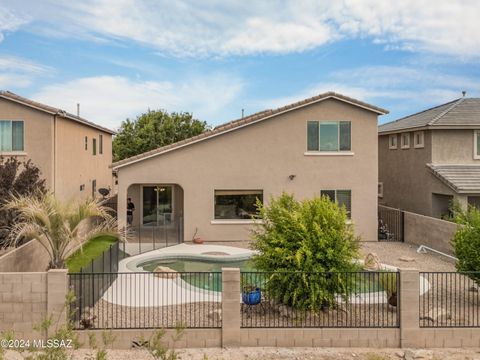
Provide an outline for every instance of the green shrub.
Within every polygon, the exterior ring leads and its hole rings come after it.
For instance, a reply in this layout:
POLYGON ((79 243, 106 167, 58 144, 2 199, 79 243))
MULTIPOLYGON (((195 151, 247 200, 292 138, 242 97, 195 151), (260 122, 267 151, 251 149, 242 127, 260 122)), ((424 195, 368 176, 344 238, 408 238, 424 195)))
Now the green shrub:
POLYGON ((474 207, 470 207, 468 210, 458 214, 455 218, 456 222, 463 226, 459 226, 456 232, 452 243, 455 255, 458 259, 456 266, 457 271, 462 272, 479 272, 478 274, 469 274, 469 277, 473 279, 480 286, 480 211, 474 207))
POLYGON ((259 252, 253 259, 258 270, 269 272, 276 272, 267 279, 267 290, 271 296, 285 304, 301 309, 314 310, 332 305, 336 294, 342 295, 346 298, 351 291, 353 285, 349 278, 340 273, 359 270, 353 260, 358 258, 358 242, 354 235, 352 226, 347 224, 347 216, 345 208, 341 208, 326 197, 298 201, 291 195, 283 193, 280 197, 270 199, 268 207, 258 201, 257 206, 259 214, 263 221, 257 223, 253 235, 253 248, 259 252))

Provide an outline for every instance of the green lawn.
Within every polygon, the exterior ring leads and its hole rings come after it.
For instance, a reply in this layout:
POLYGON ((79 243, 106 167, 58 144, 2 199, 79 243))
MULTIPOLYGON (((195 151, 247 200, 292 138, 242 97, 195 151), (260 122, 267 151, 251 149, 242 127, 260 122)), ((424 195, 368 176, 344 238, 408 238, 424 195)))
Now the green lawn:
POLYGON ((107 250, 111 245, 117 241, 117 237, 105 235, 93 239, 86 243, 83 248, 78 250, 69 257, 66 262, 67 268, 70 273, 75 273, 79 272, 82 267, 90 263, 94 259, 100 255, 101 255, 103 251, 107 250))

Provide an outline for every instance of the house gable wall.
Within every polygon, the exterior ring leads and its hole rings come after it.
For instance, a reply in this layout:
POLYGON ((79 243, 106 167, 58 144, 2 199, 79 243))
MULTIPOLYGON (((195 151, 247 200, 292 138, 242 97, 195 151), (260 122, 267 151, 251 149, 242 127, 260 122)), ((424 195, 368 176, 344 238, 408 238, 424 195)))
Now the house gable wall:
POLYGON ((214 189, 263 189, 265 203, 270 195, 279 196, 284 190, 300 199, 318 196, 321 189, 352 189, 352 217, 357 233, 364 240, 376 240, 377 215, 377 114, 333 99, 329 99, 230 132, 165 154, 141 161, 119 169, 118 173, 119 187, 119 213, 120 223, 125 223, 127 189, 133 184, 178 184, 184 189, 184 232, 186 241, 191 240, 196 227, 199 236, 208 241, 239 241, 249 239, 252 227, 247 225, 220 225, 211 223, 214 217, 214 189), (353 156, 305 156, 307 127, 307 120, 352 120, 352 146, 353 156), (296 175, 292 181, 289 175, 296 175))
POLYGON ((89 127, 73 121, 63 118, 59 118, 57 122, 57 155, 56 168, 57 180, 56 193, 58 197, 63 199, 76 198, 86 198, 92 196, 92 181, 96 179, 96 196, 100 196, 97 189, 112 187, 112 171, 109 167, 112 161, 112 135, 95 128, 89 127), (100 154, 100 146, 99 135, 103 135, 103 154, 100 154), (96 139, 96 156, 92 151, 93 147, 92 143, 94 138, 96 139), (80 192, 80 185, 85 185, 85 189, 80 192), (87 150, 85 150, 85 135, 87 138, 87 150))

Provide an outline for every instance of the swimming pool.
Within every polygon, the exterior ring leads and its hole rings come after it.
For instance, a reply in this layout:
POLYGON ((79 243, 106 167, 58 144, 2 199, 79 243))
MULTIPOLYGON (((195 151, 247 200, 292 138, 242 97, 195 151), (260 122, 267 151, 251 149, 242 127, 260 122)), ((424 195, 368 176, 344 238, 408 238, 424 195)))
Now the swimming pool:
POLYGON ((175 259, 157 259, 148 261, 137 265, 147 272, 153 272, 159 267, 168 268, 181 273, 180 278, 187 283, 200 289, 209 290, 220 292, 222 289, 221 274, 222 268, 229 267, 240 268, 241 271, 255 271, 253 263, 250 259, 240 260, 229 260, 221 259, 199 260, 186 258, 186 259, 180 257, 175 259), (197 273, 209 273, 202 275, 197 273))

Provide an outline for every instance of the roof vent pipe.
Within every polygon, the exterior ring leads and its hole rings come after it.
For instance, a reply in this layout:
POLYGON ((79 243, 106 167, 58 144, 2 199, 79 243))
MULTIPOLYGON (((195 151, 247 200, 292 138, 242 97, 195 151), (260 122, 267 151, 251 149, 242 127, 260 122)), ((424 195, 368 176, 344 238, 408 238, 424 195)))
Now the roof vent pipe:
POLYGON ((80 117, 80 103, 77 103, 77 117, 80 117))
POLYGON ((465 97, 466 93, 466 91, 462 91, 462 97, 465 97))

